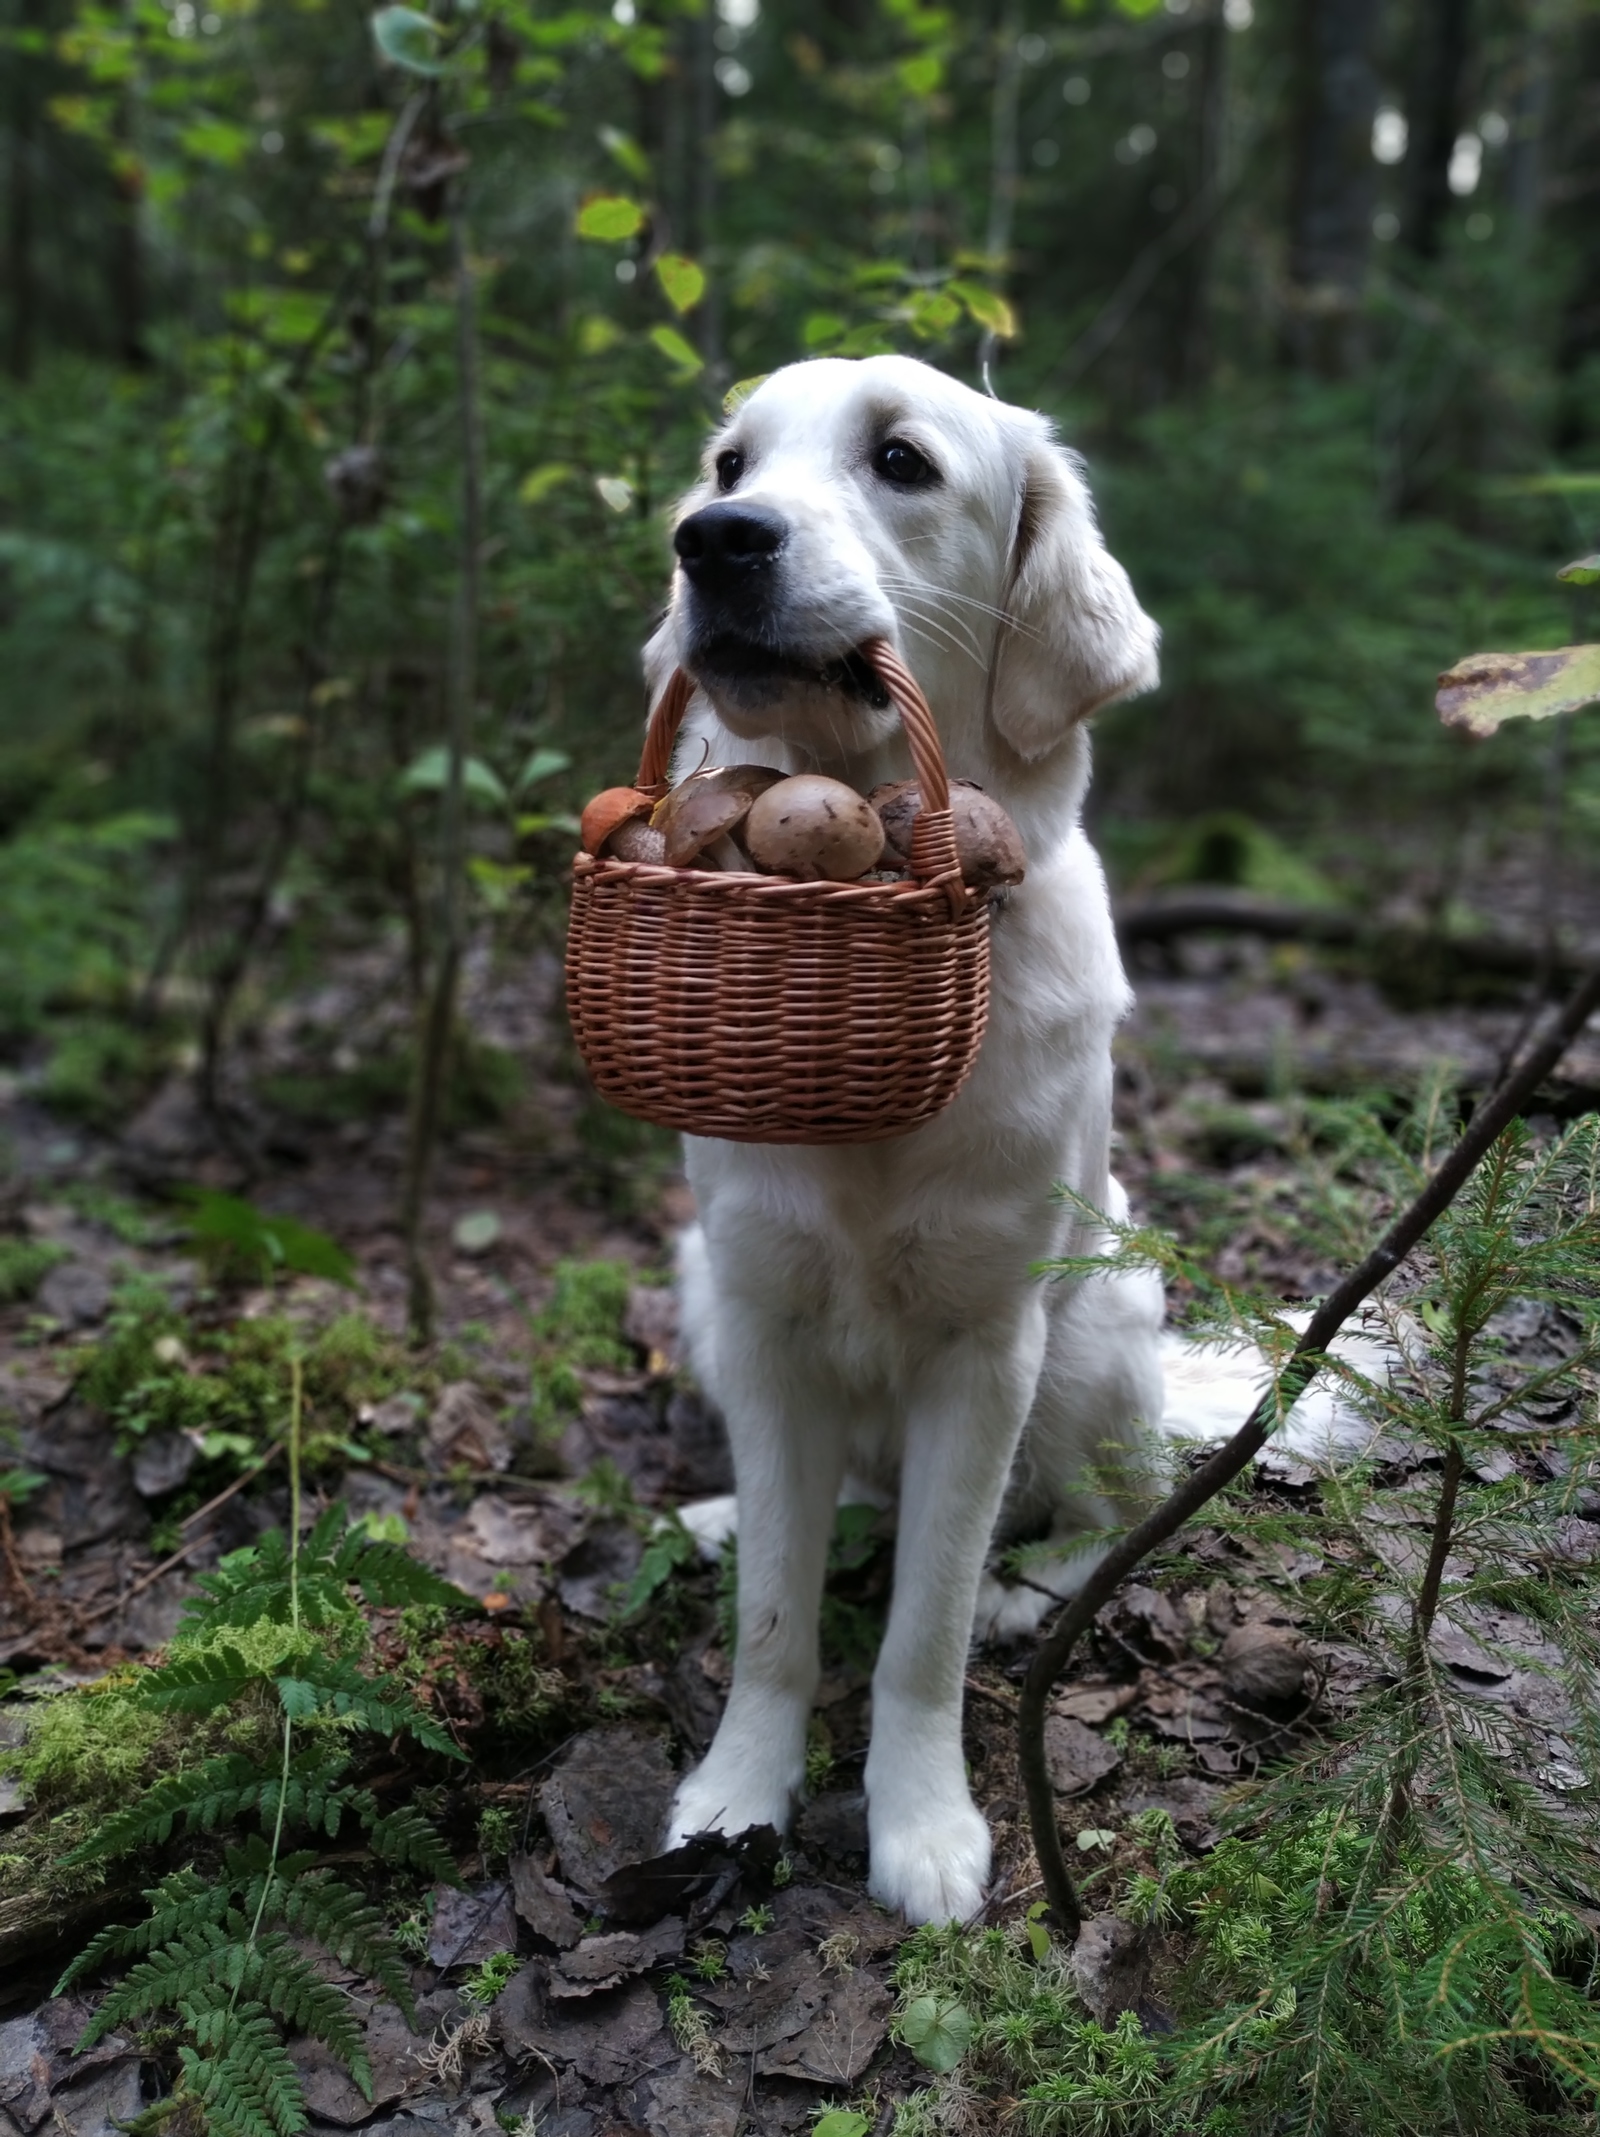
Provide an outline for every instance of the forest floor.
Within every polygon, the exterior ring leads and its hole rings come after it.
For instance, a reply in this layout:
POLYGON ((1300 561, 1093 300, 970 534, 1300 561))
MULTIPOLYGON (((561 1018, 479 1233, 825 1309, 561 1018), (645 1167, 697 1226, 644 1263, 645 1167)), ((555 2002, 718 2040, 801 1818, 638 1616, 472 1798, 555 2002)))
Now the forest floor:
MULTIPOLYGON (((471 966, 465 1004, 475 1036, 517 1057, 527 1080, 500 1120, 454 1134, 440 1158, 427 1217, 440 1335, 422 1357, 402 1349, 405 1276, 395 1213, 404 1121, 345 1101, 404 994, 389 960, 354 951, 273 1011, 241 1066, 239 1151, 220 1148, 179 1079, 113 1136, 52 1120, 17 1079, 0 1094, 4 1233, 49 1249, 31 1293, 0 1309, 0 1405, 40 1486, 17 1504, 0 1609, 0 1744, 18 1742, 39 1697, 161 1648, 197 1575, 287 1515, 280 1457, 212 1507, 258 1458, 87 1400, 83 1364, 161 1300, 174 1372, 221 1374, 236 1331, 280 1315, 312 1328, 354 1311, 378 1332, 377 1363, 341 1418, 319 1417, 313 1497, 342 1497, 483 1603, 482 1616, 424 1642, 381 1612, 376 1625, 474 1759, 466 1781, 422 1775, 458 1848, 462 1886, 415 1894, 418 2035, 369 1997, 370 2102, 323 2049, 297 2046, 314 2128, 412 2137, 519 2125, 544 2137, 715 2137, 809 2129, 824 2105, 853 2103, 876 2130, 929 2075, 891 2032, 901 1926, 867 1900, 861 1778, 872 1654, 893 1547, 882 1520, 840 1524, 806 1802, 779 1866, 732 1850, 620 1879, 653 1858, 675 1771, 710 1740, 729 1681, 725 1582, 714 1565, 645 1566, 658 1512, 731 1487, 722 1430, 680 1370, 670 1275, 672 1238, 691 1210, 670 1142, 597 1116, 575 1084, 551 1018, 560 973, 552 956, 471 966), (202 1184, 328 1232, 356 1259, 354 1292, 311 1278, 228 1286, 197 1261, 171 1195, 202 1184), (519 1717, 487 1696, 475 1657, 519 1631, 537 1652, 540 1691, 519 1717), (608 1329, 571 1311, 572 1269, 616 1265, 608 1329), (461 1991, 503 1952, 520 1959, 484 2026, 461 1991)), ((1332 1269, 1302 1217, 1295 1092, 1394 1085, 1448 1059, 1480 1078, 1517 1031, 1518 1006, 1399 1011, 1338 961, 1241 938, 1190 943, 1136 974, 1141 1003, 1119 1040, 1119 1169, 1141 1213, 1200 1244, 1223 1275, 1295 1298, 1323 1289, 1332 1269)), ((1055 1702, 1049 1746, 1062 1815, 1087 1867, 1120 1861, 1138 1813, 1164 1809, 1191 1854, 1214 1845, 1228 1790, 1343 1710, 1381 1665, 1361 1650, 1308 1643, 1304 1677, 1285 1699, 1250 1692, 1251 1627, 1292 1634, 1316 1553, 1253 1544, 1225 1524, 1201 1527, 1156 1584, 1125 1589, 1055 1702)), ((69 2055, 93 1996, 50 1996, 59 1968, 128 1894, 116 1884, 72 1888, 47 1874, 49 1810, 0 1780, 0 2137, 110 2137, 164 2082, 149 2042, 115 2033, 81 2064, 69 2055)), ((996 1837, 991 1921, 1017 1921, 1038 1896, 1013 1743, 1026 1646, 974 1654, 965 1726, 974 1789, 996 1837)), ((1568 1753, 1558 1688, 1524 1665, 1529 1628, 1508 1623, 1439 1635, 1459 1683, 1541 1729, 1556 1785, 1568 1753)), ((1428 1450, 1388 1448, 1370 1536, 1372 1577, 1417 1557, 1414 1487, 1428 1450)), ((1314 1504, 1316 1464, 1269 1452, 1255 1478, 1262 1500, 1314 1504)), ((1564 1072, 1569 1105, 1600 1092, 1600 1041, 1591 1035, 1564 1072)), ((1562 1340, 1555 1310, 1529 1306, 1511 1338, 1528 1356, 1562 1340)), ((1569 1553, 1600 1560, 1600 1502, 1565 1541, 1569 1553)), ((1497 1461, 1537 1465, 1547 1450, 1523 1425, 1497 1461)), ((1084 2000, 1120 1999, 1088 1972, 1084 2000)))

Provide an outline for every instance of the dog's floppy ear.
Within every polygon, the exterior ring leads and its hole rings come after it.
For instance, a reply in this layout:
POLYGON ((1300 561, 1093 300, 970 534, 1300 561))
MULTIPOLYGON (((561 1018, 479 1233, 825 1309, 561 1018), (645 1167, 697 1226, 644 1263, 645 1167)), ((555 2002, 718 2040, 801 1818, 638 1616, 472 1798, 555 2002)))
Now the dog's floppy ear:
POLYGON ((1001 735, 1025 760, 1039 758, 1063 740, 1076 722, 1111 701, 1155 686, 1159 631, 1137 602, 1125 570, 1107 553, 1073 456, 1050 439, 1040 422, 1027 450, 999 637, 990 696, 990 714, 1001 735))

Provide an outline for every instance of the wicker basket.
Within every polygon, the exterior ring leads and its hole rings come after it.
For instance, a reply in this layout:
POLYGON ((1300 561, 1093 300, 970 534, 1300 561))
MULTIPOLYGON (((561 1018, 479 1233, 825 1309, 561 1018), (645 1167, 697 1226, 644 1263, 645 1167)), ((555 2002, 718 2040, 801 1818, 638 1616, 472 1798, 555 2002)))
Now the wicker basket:
MULTIPOLYGON (((885 642, 864 648, 901 716, 925 804, 916 822, 909 876, 902 882, 840 884, 632 863, 580 853, 575 862, 566 972, 571 1028, 598 1093, 624 1112, 695 1135, 751 1142, 821 1145, 867 1143, 903 1135, 942 1112, 965 1082, 983 1038, 990 990, 988 909, 961 882, 940 739, 921 689, 885 642)), ((673 744, 694 686, 679 670, 652 713, 636 785, 646 793, 665 794, 673 744)))

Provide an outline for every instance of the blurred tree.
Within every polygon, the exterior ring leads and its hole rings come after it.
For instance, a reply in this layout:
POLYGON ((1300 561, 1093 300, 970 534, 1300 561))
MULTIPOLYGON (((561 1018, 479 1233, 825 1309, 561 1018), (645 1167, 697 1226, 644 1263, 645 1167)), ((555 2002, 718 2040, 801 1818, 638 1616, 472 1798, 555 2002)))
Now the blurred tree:
POLYGON ((1364 298, 1375 201, 1372 137, 1378 99, 1375 48, 1382 10, 1378 0, 1298 0, 1293 165, 1291 178, 1286 345, 1294 363, 1331 376, 1346 376, 1358 368, 1365 352, 1364 298))

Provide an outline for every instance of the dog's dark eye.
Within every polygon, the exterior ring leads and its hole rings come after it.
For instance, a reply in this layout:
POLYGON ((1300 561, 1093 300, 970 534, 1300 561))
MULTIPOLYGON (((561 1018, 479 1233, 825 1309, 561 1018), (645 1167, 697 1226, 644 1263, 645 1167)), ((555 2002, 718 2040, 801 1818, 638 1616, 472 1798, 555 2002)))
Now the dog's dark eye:
POLYGON ((718 487, 723 492, 731 491, 737 484, 745 468, 745 455, 736 449, 728 449, 718 455, 715 463, 718 487))
POLYGON ((875 451, 871 464, 874 472, 886 480, 904 487, 923 485, 937 479, 934 467, 918 449, 902 439, 889 439, 875 451))

